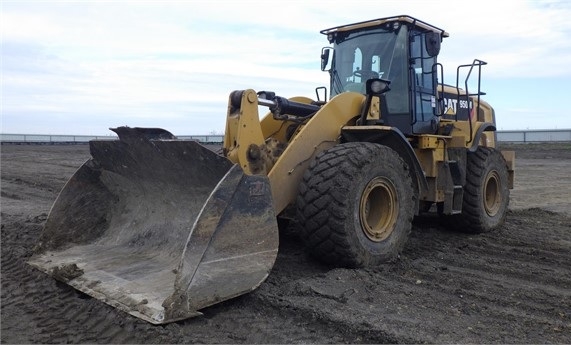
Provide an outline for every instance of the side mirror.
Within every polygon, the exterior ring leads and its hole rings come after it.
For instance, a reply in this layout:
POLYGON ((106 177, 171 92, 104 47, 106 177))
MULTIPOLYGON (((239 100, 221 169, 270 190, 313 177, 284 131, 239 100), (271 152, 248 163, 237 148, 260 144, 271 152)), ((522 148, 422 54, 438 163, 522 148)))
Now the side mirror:
POLYGON ((331 65, 330 56, 333 49, 332 47, 323 47, 321 53, 321 70, 323 71, 327 71, 331 69, 331 65))
POLYGON ((441 41, 441 37, 440 33, 434 32, 429 32, 425 34, 425 43, 428 55, 431 57, 437 56, 440 50, 441 41))

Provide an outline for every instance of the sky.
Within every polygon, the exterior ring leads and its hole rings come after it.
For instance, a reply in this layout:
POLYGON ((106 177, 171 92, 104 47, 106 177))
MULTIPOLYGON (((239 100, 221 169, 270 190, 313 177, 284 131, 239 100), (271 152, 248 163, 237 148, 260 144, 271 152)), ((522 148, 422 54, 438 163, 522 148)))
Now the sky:
POLYGON ((40 134, 110 135, 109 127, 161 127, 177 135, 223 134, 228 98, 230 91, 242 89, 267 90, 284 97, 303 96, 315 98, 315 87, 329 86, 327 73, 320 70, 320 48, 330 45, 320 30, 345 24, 396 15, 407 14, 446 30, 451 36, 444 39, 438 59, 444 66, 445 83, 454 83, 456 66, 480 59, 488 63, 483 69, 481 82, 485 100, 495 108, 498 130, 571 128, 571 112, 568 104, 571 95, 571 0, 509 0, 493 1, 436 0, 412 1, 381 0, 323 1, 294 0, 124 1, 14 1, 0 0, 1 55, 1 133, 40 134))

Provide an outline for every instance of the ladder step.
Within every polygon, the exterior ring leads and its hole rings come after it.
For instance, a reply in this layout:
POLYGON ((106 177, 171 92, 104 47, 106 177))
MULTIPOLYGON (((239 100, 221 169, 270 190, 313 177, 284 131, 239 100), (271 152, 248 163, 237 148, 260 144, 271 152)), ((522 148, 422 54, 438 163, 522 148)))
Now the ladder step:
POLYGON ((463 196, 463 187, 460 185, 455 185, 453 189, 452 213, 453 214, 457 214, 462 212, 463 196))

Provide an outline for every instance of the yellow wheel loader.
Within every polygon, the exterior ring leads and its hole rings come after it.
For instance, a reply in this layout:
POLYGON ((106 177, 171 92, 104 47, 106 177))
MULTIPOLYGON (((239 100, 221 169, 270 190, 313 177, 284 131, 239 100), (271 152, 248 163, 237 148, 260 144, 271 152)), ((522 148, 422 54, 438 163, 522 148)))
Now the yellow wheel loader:
POLYGON ((450 228, 473 233, 489 231, 501 225, 505 219, 514 173, 514 154, 496 150, 495 117, 493 108, 481 99, 480 77, 483 60, 458 67, 457 76, 465 70, 466 79, 457 77, 455 85, 443 84, 443 66, 436 61, 441 42, 449 33, 410 16, 397 16, 350 24, 321 31, 332 45, 321 52, 322 69, 330 74, 330 100, 324 87, 316 88, 317 100, 301 97, 285 98, 268 91, 241 90, 230 93, 222 153, 218 154, 191 140, 180 140, 164 129, 115 127, 119 140, 90 142, 91 157, 69 180, 55 202, 29 264, 91 296, 153 324, 162 324, 199 315, 200 309, 256 289, 270 273, 278 251, 278 218, 292 218, 299 227, 304 246, 315 258, 334 265, 348 267, 370 267, 394 259, 406 244, 413 218, 423 212, 437 212, 450 228), (268 114, 260 119, 257 108, 268 107, 268 114))

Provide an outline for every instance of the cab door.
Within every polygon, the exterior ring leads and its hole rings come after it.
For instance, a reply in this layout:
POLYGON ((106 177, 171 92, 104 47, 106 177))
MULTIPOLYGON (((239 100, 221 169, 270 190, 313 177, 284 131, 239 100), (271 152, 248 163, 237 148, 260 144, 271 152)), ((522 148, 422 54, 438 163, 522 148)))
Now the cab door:
POLYGON ((410 80, 412 99, 412 132, 415 134, 433 134, 437 132, 439 118, 436 111, 436 92, 437 82, 436 69, 432 67, 436 64, 436 56, 433 49, 429 46, 431 41, 436 38, 434 33, 420 32, 415 30, 411 30, 410 39, 410 80))

